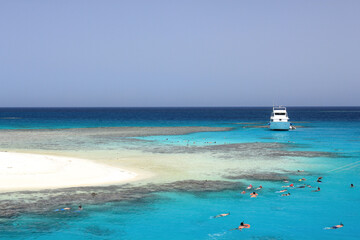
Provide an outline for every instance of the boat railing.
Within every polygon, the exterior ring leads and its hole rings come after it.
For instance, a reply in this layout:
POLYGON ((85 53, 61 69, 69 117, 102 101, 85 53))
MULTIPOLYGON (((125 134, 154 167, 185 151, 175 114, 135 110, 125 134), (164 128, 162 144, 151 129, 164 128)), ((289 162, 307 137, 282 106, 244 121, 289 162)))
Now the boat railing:
POLYGON ((273 110, 285 110, 286 112, 286 107, 278 106, 280 107, 273 107, 273 110))

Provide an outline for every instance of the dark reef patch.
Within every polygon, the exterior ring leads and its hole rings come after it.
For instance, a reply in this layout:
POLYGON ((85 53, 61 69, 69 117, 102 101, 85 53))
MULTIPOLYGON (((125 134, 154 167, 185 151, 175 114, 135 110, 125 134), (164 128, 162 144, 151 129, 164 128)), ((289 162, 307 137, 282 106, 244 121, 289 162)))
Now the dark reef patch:
POLYGON ((319 174, 314 173, 301 170, 297 171, 292 171, 280 169, 277 170, 272 172, 259 171, 257 170, 251 171, 233 170, 229 170, 227 174, 222 176, 224 179, 235 180, 240 180, 244 179, 248 180, 265 181, 277 181, 290 180, 290 176, 292 177, 297 176, 301 177, 308 176, 318 176, 319 174))
MULTIPOLYGON (((142 151, 147 152, 163 154, 170 154, 174 153, 179 154, 193 154, 197 153, 206 154, 206 153, 211 154, 219 158, 227 159, 229 158, 233 159, 254 158, 260 158, 271 159, 283 157, 306 157, 310 158, 317 157, 324 157, 333 158, 338 157, 338 154, 329 152, 313 151, 304 151, 286 150, 289 148, 289 144, 276 143, 272 143, 257 142, 253 143, 246 143, 207 145, 193 146, 195 145, 187 146, 171 145, 161 146, 157 145, 147 146, 143 146, 142 151)), ((296 145, 291 145, 292 148, 296 148, 296 145)))
POLYGON ((64 129, 17 129, 13 130, 5 129, 0 129, 0 140, 2 149, 26 149, 49 150, 66 150, 93 149, 95 145, 97 149, 107 148, 107 144, 110 142, 115 145, 119 145, 124 143, 133 144, 150 142, 147 140, 141 139, 137 139, 134 137, 141 137, 167 135, 186 135, 191 133, 206 132, 229 131, 233 129, 228 127, 102 127, 100 128, 86 128, 64 129))
POLYGON ((165 192, 186 192, 190 193, 205 192, 214 192, 239 189, 243 187, 243 183, 231 181, 188 180, 159 184, 134 185, 130 184, 101 187, 85 187, 61 189, 36 191, 26 191, 0 194, 0 218, 8 218, 24 212, 39 213, 53 211, 49 209, 63 208, 68 206, 77 207, 78 204, 95 204, 118 201, 140 201, 154 193, 165 192))
POLYGON ((268 172, 252 172, 246 171, 248 172, 243 172, 239 173, 233 172, 223 176, 223 178, 228 179, 234 180, 245 179, 250 180, 269 181, 279 181, 288 180, 288 176, 287 175, 282 173, 268 172))

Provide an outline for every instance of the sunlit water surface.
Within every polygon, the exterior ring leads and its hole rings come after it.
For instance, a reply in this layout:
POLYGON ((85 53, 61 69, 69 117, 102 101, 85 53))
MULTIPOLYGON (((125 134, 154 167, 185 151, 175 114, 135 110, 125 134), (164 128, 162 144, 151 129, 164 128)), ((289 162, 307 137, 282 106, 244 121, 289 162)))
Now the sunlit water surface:
MULTIPOLYGON (((253 126, 265 126, 271 112, 271 108, 222 108, 188 109, 0 109, 0 127, 4 129, 41 128, 120 126, 228 126, 236 128, 232 131, 218 132, 194 133, 187 135, 138 137, 142 140, 150 140, 143 145, 147 151, 155 151, 153 146, 167 146, 178 151, 178 146, 201 146, 216 145, 244 143, 283 143, 287 147, 282 151, 315 151, 335 154, 328 157, 286 156, 280 159, 284 162, 283 170, 296 171, 300 166, 304 173, 289 174, 290 180, 297 187, 308 183, 315 188, 287 188, 291 195, 283 197, 277 192, 290 183, 279 181, 264 181, 245 179, 225 180, 241 182, 245 185, 263 186, 257 198, 250 198, 249 193, 241 194, 244 188, 215 192, 200 191, 188 192, 155 192, 140 200, 101 203, 94 205, 84 205, 83 211, 49 211, 36 214, 25 213, 8 219, 3 219, 0 225, 0 239, 7 239, 359 239, 360 201, 360 108, 288 108, 289 114, 295 125, 301 126, 294 131, 284 132, 276 132, 253 126), (251 225, 250 229, 228 231, 238 226, 242 220, 251 225), (345 224, 343 228, 334 230, 323 230, 327 227, 341 223, 345 224), (214 219, 210 216, 230 212, 229 216, 214 219), (315 182, 318 176, 324 177, 321 183, 315 182), (320 186, 321 192, 312 192, 320 186), (304 176, 307 181, 297 181, 304 176), (352 182, 356 187, 350 188, 352 182)), ((232 166, 242 163, 237 161, 237 157, 232 155, 231 159, 217 160, 232 166)), ((267 165, 259 168, 267 170, 272 163, 271 157, 267 165)), ((75 209, 78 203, 74 203, 70 206, 75 209)), ((209 166, 214 159, 206 161, 209 166)), ((138 146, 131 143, 129 148, 138 146)))

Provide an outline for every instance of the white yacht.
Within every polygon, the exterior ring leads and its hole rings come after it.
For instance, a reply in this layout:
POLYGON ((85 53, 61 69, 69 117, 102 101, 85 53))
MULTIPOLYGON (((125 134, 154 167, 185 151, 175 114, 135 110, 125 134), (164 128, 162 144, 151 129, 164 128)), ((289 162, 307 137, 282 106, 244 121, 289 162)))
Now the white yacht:
POLYGON ((291 123, 289 122, 289 118, 286 109, 286 107, 280 106, 276 107, 273 107, 273 111, 270 118, 270 123, 269 123, 271 131, 272 130, 283 130, 287 131, 287 130, 291 129, 291 123))

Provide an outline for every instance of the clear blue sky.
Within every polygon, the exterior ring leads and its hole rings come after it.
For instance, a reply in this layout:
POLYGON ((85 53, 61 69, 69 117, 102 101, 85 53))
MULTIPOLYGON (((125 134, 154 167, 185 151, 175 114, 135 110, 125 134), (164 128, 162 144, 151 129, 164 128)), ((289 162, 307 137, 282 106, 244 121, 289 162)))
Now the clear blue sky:
POLYGON ((267 106, 275 103, 292 106, 360 105, 360 1, 342 0, 306 1, 302 0, 294 1, 227 1, 196 0, 130 1, 100 1, 60 0, 56 1, 2 0, 0 4, 0 107, 77 106, 267 106))

